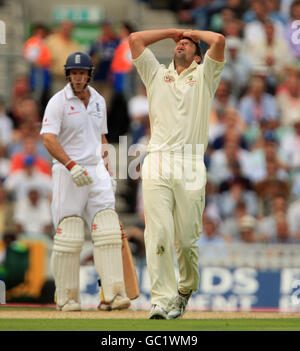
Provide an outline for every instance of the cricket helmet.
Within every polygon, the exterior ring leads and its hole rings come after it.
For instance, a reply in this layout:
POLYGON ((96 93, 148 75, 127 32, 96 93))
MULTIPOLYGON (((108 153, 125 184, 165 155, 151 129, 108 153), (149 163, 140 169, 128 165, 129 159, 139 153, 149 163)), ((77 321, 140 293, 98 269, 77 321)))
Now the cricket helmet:
POLYGON ((70 69, 85 69, 89 71, 89 78, 91 78, 94 70, 94 66, 91 57, 87 54, 83 52, 75 52, 71 54, 70 54, 67 59, 64 67, 65 69, 65 75, 68 79, 70 69))

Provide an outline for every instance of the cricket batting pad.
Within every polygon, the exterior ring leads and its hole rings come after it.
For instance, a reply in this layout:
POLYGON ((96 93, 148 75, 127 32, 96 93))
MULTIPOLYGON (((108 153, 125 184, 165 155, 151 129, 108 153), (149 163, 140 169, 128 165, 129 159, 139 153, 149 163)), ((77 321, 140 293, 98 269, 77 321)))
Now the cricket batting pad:
POLYGON ((54 237, 54 242, 51 260, 51 269, 54 277, 56 288, 56 302, 58 306, 64 306, 68 301, 73 300, 79 303, 79 281, 80 259, 80 253, 84 240, 84 221, 79 217, 66 217, 59 223, 57 231, 54 237))
POLYGON ((121 233, 118 215, 113 209, 107 209, 97 213, 94 218, 92 233, 92 237, 94 244, 94 261, 97 272, 101 280, 103 290, 104 300, 108 303, 112 302, 117 295, 126 296, 125 292, 123 272, 122 254, 121 250, 122 246, 121 233))

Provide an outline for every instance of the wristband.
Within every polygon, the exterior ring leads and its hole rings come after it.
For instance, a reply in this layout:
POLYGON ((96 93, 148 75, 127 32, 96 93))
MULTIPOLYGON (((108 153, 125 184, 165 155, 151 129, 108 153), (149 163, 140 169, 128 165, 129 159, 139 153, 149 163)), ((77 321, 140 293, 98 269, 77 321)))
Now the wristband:
POLYGON ((76 164, 76 162, 72 160, 69 160, 64 166, 70 171, 76 164))

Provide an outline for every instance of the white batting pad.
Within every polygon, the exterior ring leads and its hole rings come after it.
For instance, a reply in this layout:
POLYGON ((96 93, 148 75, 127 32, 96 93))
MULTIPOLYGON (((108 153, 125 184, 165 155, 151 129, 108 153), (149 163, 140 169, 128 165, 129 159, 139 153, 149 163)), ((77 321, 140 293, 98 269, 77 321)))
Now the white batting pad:
POLYGON ((60 223, 54 238, 53 252, 51 258, 51 269, 55 280, 56 290, 56 302, 58 306, 64 306, 68 301, 73 300, 79 302, 79 279, 80 257, 80 253, 84 240, 84 221, 79 217, 65 217, 60 223))
POLYGON ((92 233, 92 237, 94 244, 94 260, 95 266, 101 281, 105 301, 109 303, 112 302, 117 295, 126 296, 125 292, 123 272, 122 253, 121 251, 122 245, 121 233, 119 219, 117 214, 112 208, 98 212, 94 217, 92 233))

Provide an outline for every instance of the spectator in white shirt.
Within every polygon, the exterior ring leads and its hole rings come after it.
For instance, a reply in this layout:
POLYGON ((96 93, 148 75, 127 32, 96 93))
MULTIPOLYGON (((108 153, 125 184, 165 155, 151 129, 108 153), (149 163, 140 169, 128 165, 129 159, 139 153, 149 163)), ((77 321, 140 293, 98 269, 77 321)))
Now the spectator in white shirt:
POLYGON ((290 67, 285 70, 285 78, 283 82, 277 88, 275 97, 280 111, 280 121, 281 125, 285 127, 293 125, 294 121, 300 116, 300 73, 299 68, 294 68, 290 67))
POLYGON ((242 40, 237 37, 226 37, 226 63, 223 70, 222 74, 222 78, 229 82, 232 88, 231 92, 235 98, 239 99, 242 94, 245 90, 248 83, 248 80, 253 68, 253 66, 247 55, 245 53, 243 49, 242 40))
POLYGON ((220 219, 217 215, 213 215, 205 211, 203 218, 203 232, 200 237, 197 243, 199 247, 201 256, 205 261, 205 259, 209 260, 214 257, 223 257, 226 255, 226 251, 225 247, 226 243, 224 239, 221 235, 219 230, 220 226, 220 219))
POLYGON ((254 66, 254 70, 259 69, 264 69, 266 73, 267 84, 269 89, 271 89, 270 92, 274 93, 275 89, 278 84, 282 79, 284 75, 284 67, 292 62, 293 58, 289 48, 286 42, 283 38, 279 36, 275 36, 275 25, 273 21, 268 20, 263 23, 264 37, 259 40, 255 41, 248 51, 248 56, 254 66))
POLYGON ((6 115, 5 110, 4 103, 2 99, 0 97, 0 141, 2 145, 6 147, 11 141, 12 140, 13 124, 11 119, 6 115))
POLYGON ((52 191, 52 178, 37 170, 34 166, 34 158, 32 155, 28 155, 24 161, 25 167, 24 171, 23 169, 15 172, 9 175, 4 182, 4 186, 7 191, 13 193, 16 200, 18 200, 26 198, 29 189, 33 187, 37 188, 40 192, 41 196, 49 198, 52 191))
POLYGON ((22 234, 24 237, 33 238, 40 238, 44 235, 51 236, 52 232, 52 219, 51 215, 50 202, 46 199, 41 196, 37 188, 30 188, 27 193, 27 197, 23 199, 16 202, 14 217, 18 234, 22 234))
POLYGON ((264 39, 266 35, 264 29, 264 25, 265 21, 270 20, 274 21, 275 30, 275 34, 276 38, 283 37, 284 33, 284 25, 282 21, 274 16, 268 12, 268 8, 266 5, 265 1, 261 0, 253 0, 251 6, 255 14, 249 22, 246 18, 247 14, 245 14, 244 19, 247 22, 244 28, 244 36, 246 45, 251 48, 258 41, 264 39))
POLYGON ((234 161, 238 161, 241 167, 241 173, 244 175, 248 175, 250 171, 251 167, 250 162, 250 153, 240 147, 240 139, 233 133, 231 137, 228 136, 224 144, 222 149, 214 151, 211 155, 210 160, 209 168, 209 172, 215 176, 218 183, 220 183, 227 180, 233 176, 232 169, 231 171, 230 166, 234 161))
POLYGON ((140 92, 135 96, 130 99, 128 103, 128 109, 131 122, 130 124, 132 137, 132 144, 136 144, 138 140, 146 134, 146 125, 149 119, 149 108, 146 89, 143 83, 140 88, 140 92))

